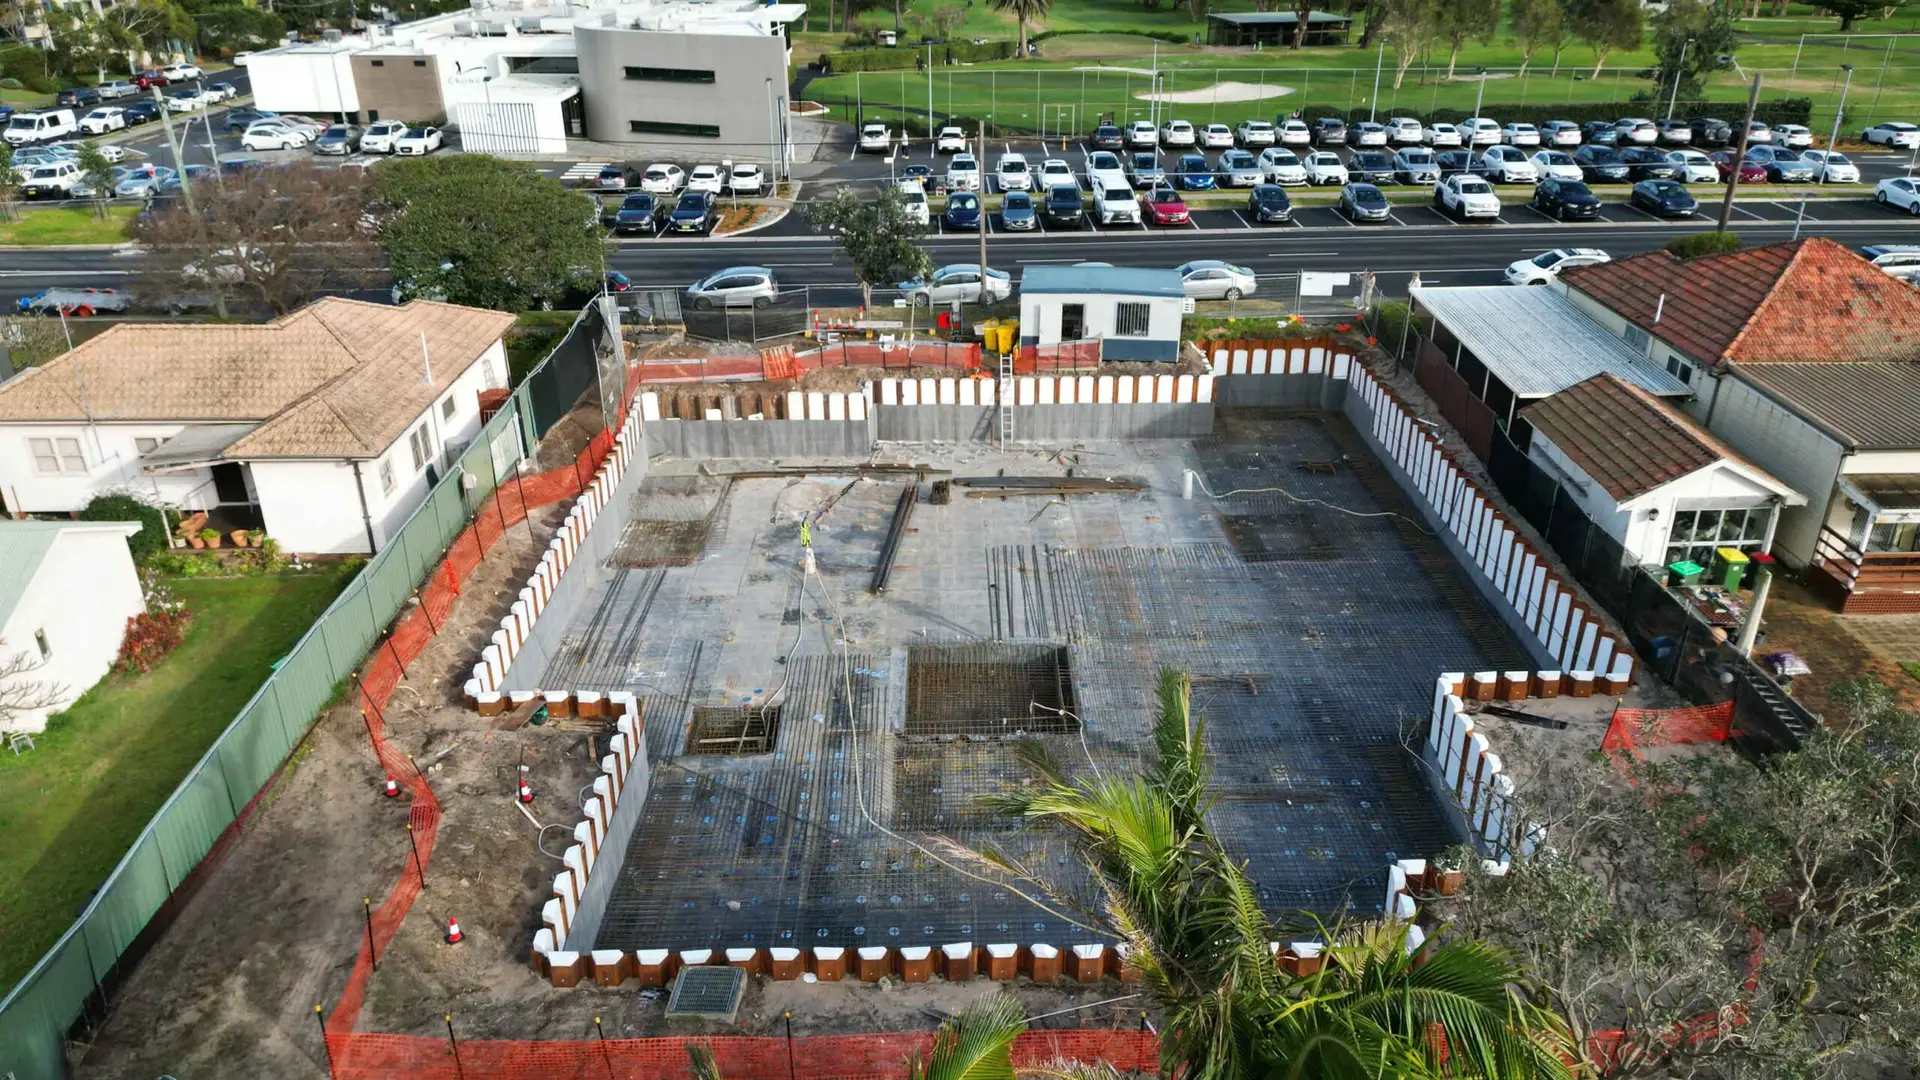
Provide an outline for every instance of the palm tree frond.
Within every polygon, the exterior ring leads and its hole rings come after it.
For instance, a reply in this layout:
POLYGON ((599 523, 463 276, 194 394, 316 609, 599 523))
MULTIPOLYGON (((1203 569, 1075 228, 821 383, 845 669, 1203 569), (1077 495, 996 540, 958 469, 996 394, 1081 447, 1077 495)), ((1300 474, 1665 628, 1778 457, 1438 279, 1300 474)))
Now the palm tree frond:
POLYGON ((1008 995, 1001 994, 974 1002, 942 1027, 936 1037, 934 1048, 922 1067, 914 1072, 915 1080, 1006 1080, 1013 1075, 1011 1056, 1013 1042, 1027 1028, 1023 1010, 1017 1000, 1008 995))

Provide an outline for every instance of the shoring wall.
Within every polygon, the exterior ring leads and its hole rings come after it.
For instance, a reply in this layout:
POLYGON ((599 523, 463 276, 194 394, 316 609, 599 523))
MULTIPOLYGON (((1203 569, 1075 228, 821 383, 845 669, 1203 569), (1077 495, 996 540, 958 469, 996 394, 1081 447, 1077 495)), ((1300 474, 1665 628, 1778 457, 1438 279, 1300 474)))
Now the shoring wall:
POLYGON ((620 853, 624 853, 649 792, 650 774, 640 708, 633 693, 615 692, 603 699, 583 692, 573 704, 574 710, 588 716, 611 715, 616 718, 614 733, 582 807, 583 820, 574 827, 574 842, 562 856, 562 872, 553 879, 552 897, 541 910, 542 928, 535 934, 532 957, 534 969, 546 975, 549 966, 562 967, 577 963, 581 953, 590 953, 617 876, 620 853), (617 854, 606 873, 594 874, 602 853, 610 849, 617 854))

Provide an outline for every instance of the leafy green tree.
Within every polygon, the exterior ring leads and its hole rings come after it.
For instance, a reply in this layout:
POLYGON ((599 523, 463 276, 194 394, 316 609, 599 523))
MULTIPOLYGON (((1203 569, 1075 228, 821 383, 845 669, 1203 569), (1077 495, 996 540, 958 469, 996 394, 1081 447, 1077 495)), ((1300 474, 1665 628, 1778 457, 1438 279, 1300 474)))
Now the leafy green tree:
POLYGON ((1028 25, 1044 19, 1050 10, 1052 0, 988 0, 989 8, 1015 17, 1018 25, 1019 43, 1019 55, 1026 58, 1029 54, 1028 25))
POLYGON ((1520 48, 1523 60, 1518 72, 1523 78, 1533 58, 1542 50, 1551 48, 1558 52, 1557 46, 1565 40, 1565 16, 1560 0, 1510 0, 1510 26, 1513 39, 1520 48))
POLYGON ((540 174, 532 166, 477 154, 452 154, 389 162, 377 170, 375 188, 381 239, 400 294, 505 310, 518 310, 563 300, 570 291, 594 287, 603 269, 604 250, 593 199, 540 174))
POLYGON ((1518 783, 1517 820, 1549 823, 1541 859, 1515 862, 1502 877, 1469 875, 1465 890, 1437 906, 1461 930, 1504 945, 1522 958, 1587 1051, 1587 1035, 1608 1031, 1605 1076, 1792 1079, 1895 1074, 1920 1052, 1920 713, 1902 710, 1887 687, 1868 680, 1835 688, 1826 726, 1807 736, 1800 750, 1771 757, 1761 768, 1728 751, 1625 765, 1625 778, 1609 764, 1528 751, 1533 735, 1516 729, 1501 750, 1518 783))
POLYGON ((930 1054, 923 1061, 916 1056, 909 1064, 908 1080, 1011 1080, 1016 1075, 1010 1054, 1014 1041, 1027 1027, 1023 1009, 1018 1000, 1006 993, 975 1001, 939 1028, 930 1054))
POLYGON ((1608 55, 1615 50, 1637 48, 1643 39, 1644 21, 1640 0, 1564 0, 1567 24, 1577 38, 1585 42, 1594 50, 1596 59, 1594 75, 1598 76, 1608 55))
POLYGON ((117 25, 97 16, 85 5, 55 5, 46 12, 49 36, 58 57, 58 66, 72 73, 92 71, 97 81, 105 81, 107 65, 122 55, 117 25))
POLYGON ((236 4, 212 7, 193 13, 198 29, 197 41, 202 52, 235 53, 263 48, 275 44, 287 28, 285 20, 277 13, 256 7, 236 4))
POLYGON ((176 43, 190 43, 196 38, 198 28, 192 15, 172 0, 136 0, 131 3, 117 3, 106 12, 104 19, 115 46, 122 52, 129 71, 138 70, 143 57, 166 57, 172 55, 176 43))
POLYGON ((1888 20, 1899 9, 1905 5, 1906 0, 1821 0, 1816 7, 1841 18, 1839 33, 1851 33, 1856 20, 1863 15, 1869 15, 1888 20))
POLYGON ((1706 78, 1720 66, 1719 56, 1732 56, 1736 45, 1735 25, 1732 16, 1722 7, 1710 5, 1699 0, 1672 0, 1665 13, 1653 20, 1653 45, 1657 64, 1653 70, 1656 101, 1673 96, 1675 75, 1679 73, 1678 100, 1699 100, 1703 98, 1706 78))
POLYGON ((83 143, 77 156, 76 163, 86 184, 90 188, 97 215, 104 219, 107 215, 107 208, 114 193, 115 179, 112 164, 94 143, 83 143))
POLYGON ((1396 52, 1394 90, 1401 89, 1406 71, 1411 63, 1440 39, 1440 0, 1376 0, 1375 13, 1380 22, 1381 33, 1392 43, 1396 52))
POLYGON ((1500 0, 1448 0, 1439 6, 1438 15, 1440 20, 1439 35, 1450 47, 1446 78, 1450 80, 1454 78, 1458 55, 1468 41, 1483 43, 1490 41, 1497 30, 1501 13, 1500 0))
POLYGON ((8 220, 14 219, 21 179, 14 166, 14 147, 10 144, 0 140, 0 214, 8 220))
POLYGON ((871 304, 872 287, 899 281, 930 271, 932 261, 919 242, 925 237, 928 227, 909 214, 908 206, 898 186, 883 185, 876 196, 863 197, 844 185, 830 198, 809 204, 808 218, 813 227, 835 233, 852 263, 863 288, 863 304, 871 304))
MULTIPOLYGON (((1452 936, 1413 948, 1404 923, 1325 929, 1329 960, 1317 973, 1295 977, 1278 969, 1269 944, 1295 932, 1269 922, 1252 881, 1207 828, 1210 764, 1201 722, 1191 711, 1191 681, 1180 671, 1163 671, 1150 757, 1138 773, 1068 777, 1036 743, 1020 749, 1038 782, 994 799, 995 808, 1031 823, 1065 828, 1093 874, 1094 898, 1080 906, 1099 931, 1125 942, 1146 994, 1164 1012, 1163 1073, 1198 1080, 1238 1080, 1249 1077, 1348 1078, 1389 1076, 1405 1080, 1447 1077, 1522 1080, 1571 1076, 1562 1056, 1570 1053, 1558 1018, 1532 1001, 1529 979, 1502 949, 1452 936), (1444 1043, 1431 1037, 1436 1025, 1445 1031, 1444 1043)), ((1002 851, 987 851, 980 860, 1046 890, 1050 879, 1044 867, 1025 866, 1002 851)))
POLYGON ((1729 231, 1708 230, 1676 238, 1665 245, 1665 249, 1685 259, 1703 255, 1727 254, 1740 249, 1742 245, 1740 235, 1729 231))

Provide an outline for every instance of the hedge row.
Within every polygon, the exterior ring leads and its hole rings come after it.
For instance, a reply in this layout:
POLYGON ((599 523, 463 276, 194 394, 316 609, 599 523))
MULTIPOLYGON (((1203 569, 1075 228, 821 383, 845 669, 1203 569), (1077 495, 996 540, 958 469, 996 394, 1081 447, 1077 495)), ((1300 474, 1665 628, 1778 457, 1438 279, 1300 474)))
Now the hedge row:
POLYGON ((1028 36, 1030 43, 1037 43, 1056 37, 1083 34, 1121 35, 1142 37, 1175 44, 1189 44, 1192 40, 1195 34, 1158 30, 1128 30, 1063 29, 1045 31, 1028 36))
MULTIPOLYGON (((823 53, 815 66, 826 74, 844 74, 856 72, 890 71, 914 69, 926 59, 927 47, 904 45, 823 53)), ((968 41, 932 45, 935 63, 950 65, 1012 59, 1016 46, 1013 41, 990 41, 978 44, 968 41)))
MULTIPOLYGON (((1506 122, 1524 122, 1541 125, 1553 119, 1581 123, 1594 120, 1613 121, 1625 116, 1663 116, 1667 110, 1643 99, 1624 102, 1561 104, 1512 104, 1485 102, 1481 114, 1506 122)), ((1813 103, 1805 97, 1760 102, 1754 118, 1769 125, 1789 124, 1808 125, 1813 103)), ((1673 114, 1681 119, 1707 115, 1737 125, 1745 118, 1745 103, 1713 101, 1679 102, 1673 114)), ((1332 115, 1352 124, 1370 119, 1368 108, 1342 109, 1312 105, 1303 110, 1303 117, 1309 122, 1332 115)), ((1457 123, 1473 115, 1469 109, 1439 109, 1428 112, 1393 110, 1392 116, 1412 116, 1424 123, 1457 123)), ((1384 122, 1388 114, 1376 111, 1373 118, 1384 122)))
POLYGON ((59 88, 48 70, 46 53, 40 49, 29 45, 16 45, 0 50, 0 77, 16 80, 23 88, 42 93, 51 93, 59 88))

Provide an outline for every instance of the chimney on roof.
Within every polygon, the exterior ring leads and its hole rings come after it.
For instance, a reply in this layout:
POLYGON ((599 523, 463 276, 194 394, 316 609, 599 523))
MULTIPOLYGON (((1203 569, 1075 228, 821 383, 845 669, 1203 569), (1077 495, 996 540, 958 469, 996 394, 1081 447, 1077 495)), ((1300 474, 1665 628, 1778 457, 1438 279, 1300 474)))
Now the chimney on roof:
POLYGON ((1655 313, 1653 319, 1653 323, 1657 325, 1661 320, 1664 309, 1665 294, 1664 292, 1659 295, 1655 313))

